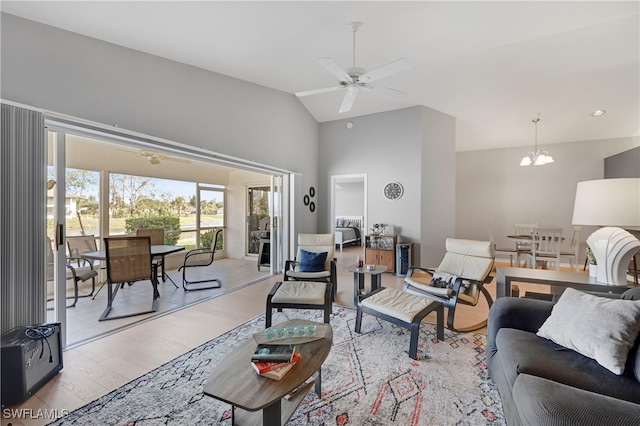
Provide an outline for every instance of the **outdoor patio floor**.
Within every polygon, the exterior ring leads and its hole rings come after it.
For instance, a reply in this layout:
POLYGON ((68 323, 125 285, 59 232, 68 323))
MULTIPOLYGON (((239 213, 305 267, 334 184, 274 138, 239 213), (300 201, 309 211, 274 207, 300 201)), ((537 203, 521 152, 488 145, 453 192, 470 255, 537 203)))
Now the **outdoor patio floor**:
MULTIPOLYGON (((271 276, 267 267, 261 267, 262 271, 257 270, 255 259, 219 259, 207 267, 193 268, 187 273, 190 280, 210 278, 219 278, 222 282, 222 288, 185 292, 182 287, 182 274, 176 270, 166 270, 178 287, 177 289, 169 280, 159 283, 160 298, 157 304, 157 312, 133 317, 103 321, 97 321, 106 307, 107 295, 105 286, 92 301, 91 297, 79 298, 75 307, 66 309, 67 317, 67 346, 73 346, 153 318, 224 294, 247 285, 261 281, 271 276)), ((150 310, 152 302, 152 287, 149 281, 141 281, 120 289, 114 300, 110 316, 150 310)), ((90 292, 90 280, 81 287, 80 294, 90 292)), ((47 322, 54 322, 54 311, 47 311, 47 322)), ((100 287, 97 283, 96 290, 100 287)))

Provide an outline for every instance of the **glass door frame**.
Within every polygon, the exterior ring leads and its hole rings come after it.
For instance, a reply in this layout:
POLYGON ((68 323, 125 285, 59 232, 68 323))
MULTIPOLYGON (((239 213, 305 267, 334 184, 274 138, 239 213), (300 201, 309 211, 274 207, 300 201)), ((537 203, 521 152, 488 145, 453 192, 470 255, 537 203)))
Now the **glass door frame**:
POLYGON ((270 210, 271 223, 270 244, 270 271, 272 274, 282 271, 283 243, 282 213, 284 205, 283 200, 283 194, 284 179, 282 175, 271 175, 270 210))
MULTIPOLYGON (((196 222, 195 227, 196 237, 195 239, 197 248, 201 248, 200 236, 202 231, 201 228, 201 192, 203 191, 220 192, 224 194, 223 207, 224 211, 223 216, 223 222, 222 226, 223 232, 223 247, 221 251, 216 250, 215 255, 216 258, 224 256, 227 250, 226 245, 227 198, 227 192, 226 187, 220 187, 208 184, 197 183, 196 190, 196 206, 198 207, 196 210, 196 222)), ((215 241, 211 243, 215 244, 215 241)))
POLYGON ((53 188, 53 211, 54 233, 53 238, 54 246, 53 250, 54 260, 54 291, 53 309, 55 321, 61 323, 61 339, 63 348, 67 346, 67 321, 66 294, 67 290, 66 267, 66 214, 65 202, 66 196, 66 132, 47 125, 47 139, 50 132, 53 134, 53 145, 50 157, 53 161, 53 178, 56 183, 53 188))

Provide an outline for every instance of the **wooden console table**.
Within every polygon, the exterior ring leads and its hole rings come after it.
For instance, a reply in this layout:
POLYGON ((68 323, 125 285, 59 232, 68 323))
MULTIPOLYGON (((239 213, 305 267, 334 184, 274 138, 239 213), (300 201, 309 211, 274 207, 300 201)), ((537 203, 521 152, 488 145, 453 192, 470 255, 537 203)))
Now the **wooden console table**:
MULTIPOLYGON (((300 353, 302 359, 279 381, 258 375, 250 364, 251 357, 258 345, 253 338, 249 338, 223 359, 215 368, 204 386, 204 394, 232 405, 232 425, 267 425, 271 426, 285 424, 314 384, 313 382, 304 384, 311 376, 320 371, 321 366, 328 355, 332 345, 333 332, 330 325, 322 323, 322 327, 328 327, 322 338, 304 343, 296 344, 296 351, 300 353), (288 400, 283 398, 290 393, 294 393, 288 400)), ((297 319, 274 325, 279 328, 299 325, 318 324, 307 320, 297 319)), ((320 397, 321 378, 320 373, 314 385, 320 397)))
POLYGON ((630 282, 625 286, 608 285, 598 282, 595 277, 591 277, 587 274, 550 270, 507 267, 498 267, 496 271, 497 298, 511 296, 511 292, 512 282, 549 285, 567 288, 571 287, 586 292, 621 294, 628 289, 636 286, 630 282))

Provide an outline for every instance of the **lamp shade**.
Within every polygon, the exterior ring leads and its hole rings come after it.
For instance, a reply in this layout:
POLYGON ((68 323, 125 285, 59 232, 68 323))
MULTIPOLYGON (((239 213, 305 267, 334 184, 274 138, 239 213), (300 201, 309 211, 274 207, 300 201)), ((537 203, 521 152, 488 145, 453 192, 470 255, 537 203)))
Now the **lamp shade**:
POLYGON ((640 178, 623 178, 621 179, 605 179, 580 182, 577 184, 572 223, 576 225, 611 226, 623 227, 640 227, 640 178))
POLYGON ((574 205, 573 224, 603 226, 587 238, 587 243, 594 255, 597 263, 597 281, 611 285, 626 285, 626 271, 631 259, 640 247, 640 241, 631 234, 619 227, 640 227, 640 178, 626 178, 624 179, 608 179, 587 181, 578 183, 574 205))

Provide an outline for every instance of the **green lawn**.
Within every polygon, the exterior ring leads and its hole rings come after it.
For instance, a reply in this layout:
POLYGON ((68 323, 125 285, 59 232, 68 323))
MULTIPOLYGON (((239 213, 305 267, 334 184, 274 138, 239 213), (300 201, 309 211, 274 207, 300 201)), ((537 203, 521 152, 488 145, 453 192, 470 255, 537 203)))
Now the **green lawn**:
MULTIPOLYGON (((66 222, 67 235, 71 236, 78 235, 82 235, 82 228, 85 230, 85 234, 99 234, 99 219, 95 217, 82 216, 82 227, 80 225, 80 220, 76 217, 67 217, 66 222)), ((194 248, 196 239, 195 230, 196 219, 195 215, 189 215, 180 217, 180 225, 182 233, 177 245, 185 246, 187 249, 194 248)), ((201 218, 202 229, 223 226, 223 215, 203 215, 201 218)), ((112 218, 109 220, 110 226, 110 235, 124 234, 126 229, 125 222, 126 218, 112 218)), ((53 238, 53 222, 49 219, 48 235, 53 238)))

